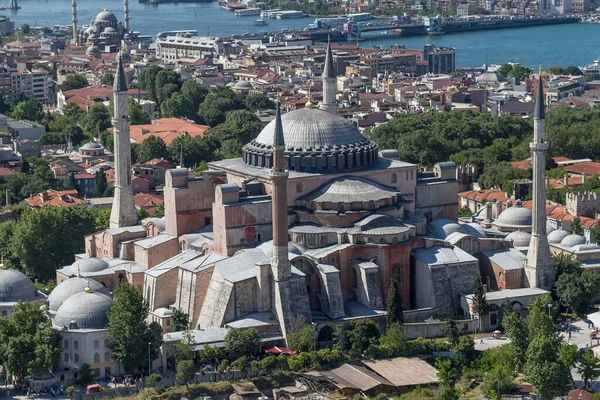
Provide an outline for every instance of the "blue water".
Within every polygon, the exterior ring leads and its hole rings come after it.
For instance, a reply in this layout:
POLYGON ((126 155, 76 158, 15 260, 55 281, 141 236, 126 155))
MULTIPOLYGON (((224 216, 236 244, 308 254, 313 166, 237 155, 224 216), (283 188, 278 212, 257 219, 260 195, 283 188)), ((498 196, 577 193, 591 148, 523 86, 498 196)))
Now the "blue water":
MULTIPOLYGON (((560 25, 463 33, 440 36, 399 37, 379 38, 364 41, 361 45, 379 44, 387 47, 392 44, 402 44, 414 48, 421 48, 424 44, 434 42, 439 45, 455 47, 457 51, 456 60, 457 67, 472 67, 484 65, 487 50, 489 63, 515 61, 534 67, 541 65, 545 67, 556 65, 564 66, 589 64, 600 55, 600 24, 567 24, 560 25)), ((290 20, 269 20, 269 27, 258 27, 253 25, 253 20, 259 17, 235 17, 232 12, 221 9, 217 2, 193 4, 189 3, 152 5, 141 4, 136 0, 130 0, 131 29, 149 35, 155 35, 161 30, 173 30, 196 29, 200 35, 220 35, 269 31, 300 28, 306 26, 313 21, 309 18, 290 20)), ((1 11, 15 21, 17 26, 23 24, 52 26, 56 24, 65 25, 71 23, 71 0, 20 0, 21 10, 15 11, 1 11)), ((99 2, 88 0, 80 0, 78 6, 78 16, 79 24, 87 24, 105 6, 122 20, 123 2, 118 0, 106 0, 99 2)), ((7 0, 0 0, 0 4, 10 2, 7 0)))

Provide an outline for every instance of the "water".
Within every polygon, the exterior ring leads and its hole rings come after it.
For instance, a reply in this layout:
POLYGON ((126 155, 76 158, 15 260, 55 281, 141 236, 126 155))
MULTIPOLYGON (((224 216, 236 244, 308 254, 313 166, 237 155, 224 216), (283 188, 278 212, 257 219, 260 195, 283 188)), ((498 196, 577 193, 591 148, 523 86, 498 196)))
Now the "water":
MULTIPOLYGON (((534 67, 541 65, 545 67, 557 65, 564 66, 571 65, 582 66, 590 63, 600 55, 600 46, 597 38, 600 33, 600 24, 567 24, 536 27, 472 32, 440 36, 427 36, 375 38, 361 42, 363 47, 372 44, 387 46, 396 43, 405 45, 412 48, 421 48, 424 44, 434 42, 439 45, 455 47, 457 51, 456 61, 457 67, 474 67, 483 65, 487 48, 489 63, 515 61, 534 67)), ((260 17, 236 17, 232 12, 221 9, 218 3, 189 3, 153 5, 141 4, 136 0, 130 0, 131 29, 149 35, 155 35, 161 30, 173 30, 196 29, 200 35, 224 35, 236 33, 248 33, 303 28, 312 22, 311 18, 284 20, 269 20, 269 26, 254 26, 253 21, 260 17)), ((71 23, 71 0, 20 0, 19 5, 23 8, 17 11, 2 11, 15 21, 16 26, 23 24, 48 26, 57 25, 66 25, 71 23)), ((123 4, 121 0, 106 0, 99 2, 80 0, 78 4, 78 16, 79 24, 88 24, 104 6, 122 20, 123 4)))

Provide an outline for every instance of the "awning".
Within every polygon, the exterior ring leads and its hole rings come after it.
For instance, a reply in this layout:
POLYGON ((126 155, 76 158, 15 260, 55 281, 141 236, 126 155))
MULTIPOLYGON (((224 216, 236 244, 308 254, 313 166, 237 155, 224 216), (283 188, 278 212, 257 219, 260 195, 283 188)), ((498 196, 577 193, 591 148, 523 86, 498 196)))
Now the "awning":
POLYGON ((588 314, 587 317, 596 327, 600 327, 600 312, 594 312, 596 313, 588 314))
POLYGON ((265 351, 267 354, 274 355, 284 354, 289 355, 294 355, 295 353, 288 348, 286 347, 282 347, 275 346, 271 347, 265 347, 265 351))

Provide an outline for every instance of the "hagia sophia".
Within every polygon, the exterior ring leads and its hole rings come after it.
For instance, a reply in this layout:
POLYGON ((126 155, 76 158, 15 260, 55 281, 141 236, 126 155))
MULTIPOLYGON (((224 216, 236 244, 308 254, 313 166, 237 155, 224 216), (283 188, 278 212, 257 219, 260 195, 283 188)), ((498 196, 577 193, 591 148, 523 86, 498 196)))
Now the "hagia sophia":
MULTIPOLYGON (((263 343, 285 343, 286 335, 303 324, 312 323, 320 346, 330 345, 335 327, 357 318, 370 318, 384 325, 387 293, 392 282, 396 282, 403 301, 406 322, 471 318, 472 287, 478 275, 486 285, 490 314, 482 323, 485 330, 497 327, 500 307, 507 301, 515 311, 525 310, 530 300, 549 292, 554 280, 551 253, 570 252, 600 267, 600 246, 585 244, 584 238, 546 227, 544 179, 544 95, 538 91, 532 147, 534 169, 533 208, 524 208, 519 200, 502 211, 491 202, 469 218, 458 218, 459 169, 451 162, 437 163, 430 172, 398 159, 396 151, 385 150, 359 132, 355 125, 336 114, 335 96, 327 96, 327 90, 335 92, 333 71, 325 67, 323 103, 278 115, 243 149, 243 157, 212 162, 199 178, 183 167, 167 171, 164 190, 165 217, 137 221, 130 181, 130 146, 123 66, 119 62, 114 84, 115 195, 109 229, 85 237, 85 253, 77 255, 75 262, 56 271, 57 287, 46 299, 23 274, 7 269, 0 270, 0 312, 8 312, 18 299, 47 303, 53 322, 65 339, 60 373, 72 373, 81 363, 89 363, 101 377, 116 371, 106 340, 106 317, 112 301, 110 293, 121 279, 141 289, 150 306, 149 320, 160 323, 167 341, 174 338, 172 316, 175 309, 188 313, 191 329, 199 334, 235 328, 254 327, 261 333, 263 343)), ((327 49, 326 64, 331 62, 331 48, 327 49)), ((154 365, 167 366, 166 356, 154 365)))

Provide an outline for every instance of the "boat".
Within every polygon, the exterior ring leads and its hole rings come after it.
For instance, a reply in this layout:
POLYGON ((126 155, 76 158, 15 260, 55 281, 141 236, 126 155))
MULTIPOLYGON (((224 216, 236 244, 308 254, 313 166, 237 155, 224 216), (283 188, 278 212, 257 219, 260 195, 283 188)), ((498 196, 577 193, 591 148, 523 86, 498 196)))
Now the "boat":
POLYGON ((235 16, 239 17, 252 16, 260 15, 262 11, 260 8, 245 8, 247 9, 243 9, 235 10, 234 12, 235 16))
POLYGON ((290 10, 288 11, 282 11, 278 13, 277 12, 276 18, 279 19, 290 19, 303 18, 308 16, 309 15, 301 11, 294 10, 290 10))
POLYGON ((600 58, 599 58, 594 61, 594 64, 590 64, 579 68, 584 74, 592 74, 592 73, 596 74, 600 74, 600 58))
POLYGON ((265 20, 263 19, 259 19, 254 21, 254 25, 259 26, 267 26, 268 24, 269 23, 265 20))

